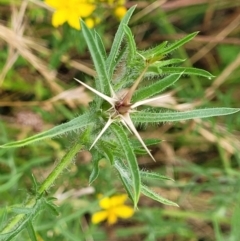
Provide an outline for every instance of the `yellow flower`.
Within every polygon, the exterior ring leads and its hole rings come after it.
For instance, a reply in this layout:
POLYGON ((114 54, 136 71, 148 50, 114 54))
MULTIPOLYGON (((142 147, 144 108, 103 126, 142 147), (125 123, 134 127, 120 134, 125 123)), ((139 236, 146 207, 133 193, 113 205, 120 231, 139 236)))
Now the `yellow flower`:
MULTIPOLYGON (((80 30, 80 21, 79 23, 80 18, 84 18, 89 16, 95 9, 96 8, 94 4, 93 4, 88 0, 45 0, 45 3, 55 9, 55 11, 52 17, 52 24, 55 28, 61 25, 66 22, 72 27, 76 29, 80 30)), ((91 25, 90 28, 93 24, 89 24, 91 25)))
POLYGON ((92 217, 92 222, 96 224, 103 221, 107 219, 108 224, 110 225, 116 223, 118 218, 124 218, 124 219, 129 218, 133 215, 134 211, 133 208, 124 204, 127 198, 127 195, 115 195, 117 196, 110 197, 106 197, 100 200, 99 205, 104 210, 94 213, 92 217))
POLYGON ((117 6, 119 7, 115 8, 114 13, 116 17, 120 20, 123 18, 127 11, 126 7, 122 6, 117 6))

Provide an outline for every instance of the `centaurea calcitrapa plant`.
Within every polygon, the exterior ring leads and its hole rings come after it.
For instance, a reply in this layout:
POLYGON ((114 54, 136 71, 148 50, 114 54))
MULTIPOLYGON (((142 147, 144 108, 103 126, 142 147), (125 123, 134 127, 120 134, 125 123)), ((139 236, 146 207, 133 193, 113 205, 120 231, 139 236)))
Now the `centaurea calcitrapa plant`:
POLYGON ((48 138, 52 138, 70 132, 77 131, 78 137, 63 158, 42 184, 39 184, 34 180, 36 194, 25 202, 25 206, 13 209, 16 214, 6 225, 0 233, 0 237, 8 241, 26 227, 31 238, 34 234, 32 222, 38 213, 46 207, 55 211, 53 199, 44 195, 58 177, 66 168, 78 152, 84 150, 89 150, 92 155, 92 172, 89 179, 90 184, 95 181, 99 174, 98 163, 102 158, 107 159, 117 171, 125 189, 136 208, 141 193, 146 196, 167 205, 178 205, 173 202, 162 197, 144 184, 144 180, 150 178, 167 179, 167 177, 139 169, 136 154, 147 154, 154 160, 153 156, 147 146, 158 143, 160 140, 153 139, 143 140, 136 129, 136 124, 144 124, 179 121, 197 118, 203 118, 231 114, 240 110, 236 108, 215 108, 191 110, 183 112, 178 112, 155 107, 147 107, 164 97, 159 93, 176 82, 182 74, 210 78, 214 77, 208 72, 200 69, 175 66, 183 61, 179 59, 168 59, 169 54, 195 37, 197 33, 190 34, 172 44, 165 42, 149 50, 141 51, 137 49, 133 35, 127 25, 135 7, 131 7, 122 20, 115 36, 112 46, 108 55, 107 54, 100 36, 93 30, 89 29, 85 23, 81 20, 81 29, 88 47, 97 73, 93 88, 77 78, 78 82, 96 95, 86 112, 68 122, 41 133, 25 139, 5 144, 0 148, 14 148, 24 146, 48 138), (152 84, 144 85, 144 80, 153 79, 152 84), (143 87, 139 85, 142 81, 143 87))

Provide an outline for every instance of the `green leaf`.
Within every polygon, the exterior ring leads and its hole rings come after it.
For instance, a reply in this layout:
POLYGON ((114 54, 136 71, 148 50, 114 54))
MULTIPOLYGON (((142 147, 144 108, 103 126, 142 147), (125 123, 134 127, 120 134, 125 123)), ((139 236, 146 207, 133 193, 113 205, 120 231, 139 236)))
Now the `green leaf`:
POLYGON ((165 48, 161 51, 161 55, 165 55, 173 51, 174 50, 178 49, 180 47, 194 38, 199 32, 195 32, 193 33, 192 33, 179 40, 165 48))
POLYGON ((133 202, 134 202, 134 198, 132 190, 132 182, 129 176, 130 174, 123 162, 119 160, 116 160, 114 166, 117 170, 119 174, 121 180, 124 186, 126 191, 127 191, 128 195, 132 201, 133 202))
POLYGON ((161 174, 145 171, 140 171, 141 178, 147 179, 151 179, 164 180, 168 180, 175 181, 171 178, 163 175, 159 175, 161 174))
POLYGON ((160 68, 164 66, 170 65, 177 64, 181 63, 185 61, 184 59, 167 59, 169 60, 164 60, 153 62, 155 63, 150 66, 156 66, 160 68))
POLYGON ((92 152, 92 162, 93 164, 92 171, 89 177, 89 185, 91 185, 97 178, 99 174, 99 162, 101 159, 98 153, 96 152, 92 152))
POLYGON ((127 12, 124 16, 119 26, 112 45, 109 55, 107 59, 107 65, 106 63, 109 79, 112 79, 113 73, 116 66, 116 61, 118 54, 120 51, 121 44, 125 33, 124 30, 124 25, 128 24, 129 21, 132 15, 134 10, 135 10, 136 6, 132 6, 127 12))
POLYGON ((32 241, 37 241, 36 233, 35 232, 31 221, 28 221, 27 225, 26 226, 29 236, 32 241))
POLYGON ((191 75, 195 75, 205 77, 210 79, 214 77, 212 74, 207 71, 201 69, 189 67, 162 67, 161 69, 163 73, 167 74, 172 73, 183 73, 184 71, 184 74, 191 75))
MULTIPOLYGON (((148 154, 146 150, 143 147, 142 149, 142 145, 139 141, 135 139, 132 139, 130 140, 133 147, 134 151, 136 155, 144 155, 148 154)), ((162 141, 158 139, 144 139, 144 144, 145 142, 146 146, 156 145, 160 143, 162 141)))
POLYGON ((98 35, 93 36, 92 32, 91 31, 81 19, 81 25, 83 34, 89 50, 94 63, 94 64, 97 74, 98 81, 96 81, 96 86, 97 90, 107 95, 111 94, 110 93, 110 83, 107 72, 105 61, 105 57, 103 51, 103 46, 102 42, 99 37, 95 37, 98 35))
POLYGON ((147 187, 143 185, 142 186, 141 192, 146 196, 154 200, 166 205, 177 206, 177 207, 179 206, 175 203, 169 200, 162 197, 158 194, 154 192, 147 187))
POLYGON ((164 42, 153 48, 149 49, 145 51, 141 51, 140 54, 144 56, 147 60, 155 59, 157 60, 161 59, 161 53, 162 53, 164 48, 165 48, 168 42, 166 41, 164 41, 164 42))
POLYGON ((25 207, 30 209, 32 211, 26 214, 19 214, 16 216, 5 226, 3 230, 1 230, 0 236, 0 240, 8 241, 12 240, 12 238, 18 235, 22 230, 26 228, 30 221, 31 223, 34 219, 39 213, 40 212, 45 201, 45 199, 43 198, 36 199, 32 198, 34 199, 30 199, 25 206, 25 207))
MULTIPOLYGON (((144 139, 144 144, 145 142, 146 146, 158 145, 161 141, 162 140, 155 138, 151 138, 153 139, 144 139)), ((135 139, 131 139, 130 141, 134 148, 138 148, 143 146, 142 145, 139 141, 135 139)))
POLYGON ((133 195, 134 196, 133 199, 134 205, 136 208, 139 199, 140 193, 140 188, 141 184, 139 168, 138 165, 137 160, 128 138, 122 127, 118 126, 118 125, 113 123, 110 127, 116 136, 121 146, 126 158, 126 160, 130 169, 131 177, 132 181, 133 195))
POLYGON ((114 159, 113 150, 108 146, 106 142, 101 140, 102 141, 98 141, 98 142, 95 146, 99 152, 100 153, 102 153, 109 161, 113 166, 114 162, 114 159))
POLYGON ((205 118, 217 116, 227 115, 235 113, 239 111, 240 111, 240 109, 238 108, 207 108, 205 109, 199 109, 182 112, 176 112, 154 113, 141 111, 133 113, 132 114, 131 116, 133 121, 138 122, 148 123, 161 122, 170 122, 177 121, 188 120, 196 118, 205 118))
POLYGON ((180 77, 182 73, 178 74, 173 74, 166 77, 164 79, 155 81, 154 83, 140 89, 136 91, 133 97, 133 103, 139 101, 139 100, 143 100, 153 96, 160 93, 160 92, 164 90, 168 87, 174 84, 180 77))
POLYGON ((72 131, 77 130, 86 126, 94 122, 96 117, 95 115, 89 112, 77 117, 66 123, 56 126, 49 130, 40 133, 22 140, 17 141, 8 143, 5 144, 0 146, 0 148, 12 148, 19 147, 31 144, 31 143, 42 140, 48 138, 52 138, 66 133, 72 131))
POLYGON ((104 59, 105 61, 107 58, 107 56, 105 48, 102 40, 99 34, 95 31, 94 33, 95 35, 96 43, 98 46, 99 51, 100 49, 101 55, 104 59))
POLYGON ((50 199, 53 197, 49 197, 51 198, 48 198, 47 203, 46 201, 45 205, 54 215, 58 216, 59 214, 57 207, 53 202, 54 201, 56 201, 56 198, 53 198, 53 200, 50 199))
POLYGON ((132 62, 132 61, 135 57, 137 50, 135 41, 132 33, 130 28, 126 25, 122 26, 124 27, 124 31, 126 35, 127 39, 128 47, 128 51, 127 64, 132 62))
POLYGON ((97 142, 95 148, 103 155, 109 160, 112 165, 114 164, 114 160, 116 157, 121 158, 125 157, 124 156, 124 153, 122 151, 121 145, 120 145, 113 140, 109 138, 106 139, 108 140, 104 140, 102 139, 97 142))

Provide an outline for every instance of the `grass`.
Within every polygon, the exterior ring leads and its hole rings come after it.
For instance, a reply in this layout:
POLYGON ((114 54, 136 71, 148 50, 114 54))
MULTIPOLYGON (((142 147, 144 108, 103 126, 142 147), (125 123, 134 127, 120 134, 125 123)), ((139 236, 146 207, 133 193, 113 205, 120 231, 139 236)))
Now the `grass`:
MULTIPOLYGON (((229 116, 178 123, 167 123, 158 126, 156 131, 151 127, 138 127, 143 138, 159 138, 165 140, 151 149, 157 162, 153 162, 148 156, 139 156, 138 161, 141 168, 154 171, 173 178, 175 182, 169 181, 161 182, 152 180, 148 183, 156 192, 178 204, 180 208, 165 206, 141 196, 139 209, 131 219, 119 221, 115 226, 90 224, 90 216, 98 207, 97 195, 101 193, 105 195, 123 191, 120 182, 111 171, 112 167, 104 159, 100 164, 100 177, 90 187, 88 181, 92 166, 91 157, 88 152, 81 152, 75 157, 74 162, 61 175, 54 184, 47 195, 56 197, 58 216, 44 211, 33 221, 37 232, 37 240, 156 240, 198 240, 223 240, 236 241, 240 239, 238 224, 240 213, 239 201, 240 197, 239 187, 240 181, 239 169, 240 163, 239 149, 240 145, 239 137, 240 119, 239 114, 229 116)), ((89 83, 94 73, 90 58, 81 34, 65 26, 55 29, 50 24, 51 13, 37 1, 12 3, 5 1, 0 5, 1 16, 0 27, 0 60, 1 69, 0 78, 1 85, 0 116, 0 144, 22 139, 71 119, 84 112, 93 95, 73 81, 74 76, 89 83)), ((186 65, 203 68, 216 76, 213 80, 184 76, 168 91, 172 94, 170 100, 177 110, 187 110, 193 107, 239 107, 239 66, 240 58, 238 51, 240 43, 239 34, 239 3, 227 1, 203 1, 195 4, 182 1, 156 1, 150 5, 148 1, 141 1, 130 25, 138 46, 143 49, 156 45, 165 40, 174 41, 188 33, 200 30, 200 34, 183 48, 175 51, 174 58, 187 58, 186 65)), ((43 180, 74 142, 71 134, 18 149, 0 149, 0 226, 4 224, 14 214, 10 211, 21 205, 27 196, 34 192, 32 173, 39 183, 43 180)), ((102 22, 97 28, 104 40, 105 45, 110 46, 118 23, 112 15, 107 17, 113 21, 102 22)), ((27 232, 22 232, 14 240, 29 240, 27 232)), ((127 6, 133 5, 129 0, 127 6)))

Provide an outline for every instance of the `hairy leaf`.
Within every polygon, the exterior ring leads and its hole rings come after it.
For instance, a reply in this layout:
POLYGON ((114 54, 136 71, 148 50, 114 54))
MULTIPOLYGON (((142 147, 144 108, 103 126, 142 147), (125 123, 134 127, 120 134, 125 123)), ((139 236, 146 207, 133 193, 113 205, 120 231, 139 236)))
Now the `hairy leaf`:
POLYGON ((208 108, 204 109, 199 109, 182 112, 169 112, 161 113, 163 112, 157 113, 153 113, 144 111, 132 113, 132 119, 137 122, 143 123, 170 122, 177 121, 188 120, 196 118, 205 118, 217 116, 226 115, 232 114, 238 112, 240 109, 238 108, 208 108))
POLYGON ((51 129, 32 136, 25 139, 13 142, 7 143, 3 145, 0 146, 0 148, 14 148, 23 146, 28 145, 37 141, 43 140, 48 138, 52 138, 69 132, 72 131, 77 130, 86 126, 93 123, 95 121, 96 115, 93 114, 89 112, 77 117, 66 123, 56 126, 51 129))
POLYGON ((112 130, 116 136, 122 147, 123 151, 125 154, 126 160, 128 164, 130 170, 132 182, 134 206, 136 207, 137 205, 140 194, 140 189, 141 183, 139 169, 135 154, 134 153, 128 138, 125 132, 121 127, 116 124, 113 124, 111 127, 112 130))

